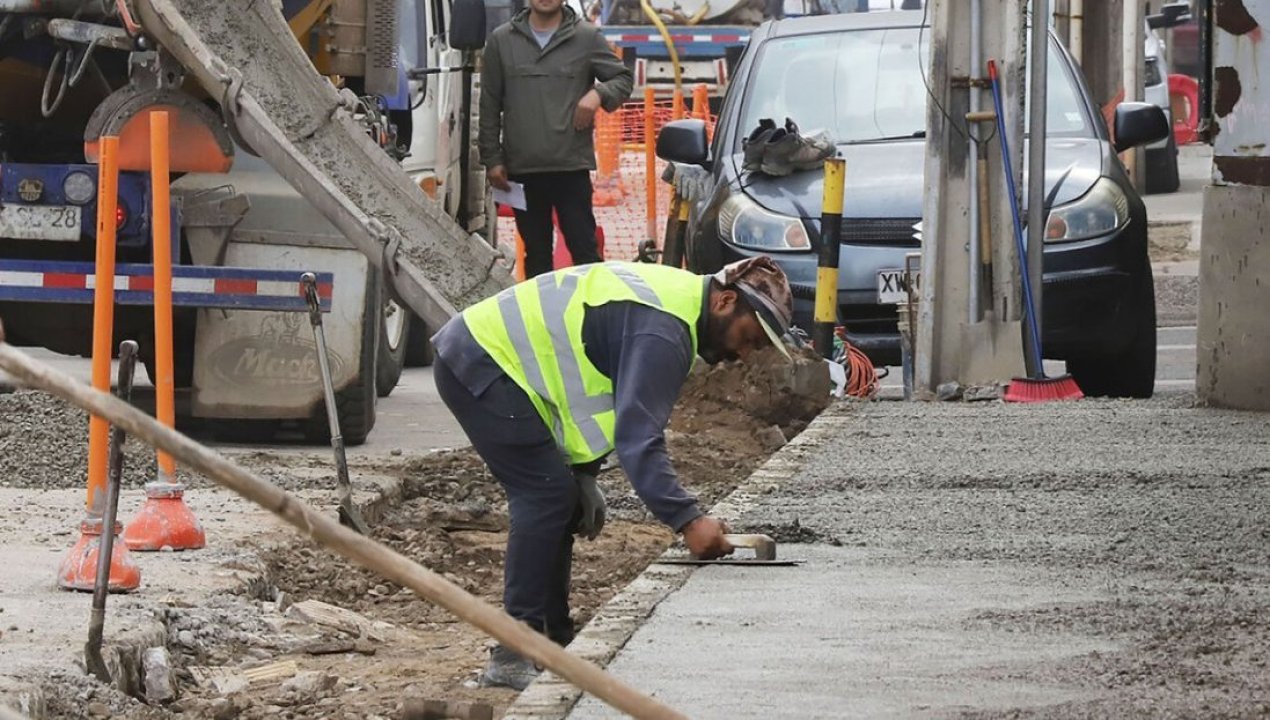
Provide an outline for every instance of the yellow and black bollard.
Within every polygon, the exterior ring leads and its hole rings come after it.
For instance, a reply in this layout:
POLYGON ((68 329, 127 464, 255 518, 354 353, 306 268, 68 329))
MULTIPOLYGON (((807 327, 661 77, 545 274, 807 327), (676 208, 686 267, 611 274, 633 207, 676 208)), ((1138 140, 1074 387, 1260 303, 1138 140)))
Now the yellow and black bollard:
POLYGON ((844 200, 845 160, 840 158, 831 158, 825 162, 823 198, 818 256, 818 267, 814 316, 815 323, 813 337, 814 346, 823 357, 832 358, 834 350, 834 334, 838 319, 837 309, 840 241, 842 214, 844 200))

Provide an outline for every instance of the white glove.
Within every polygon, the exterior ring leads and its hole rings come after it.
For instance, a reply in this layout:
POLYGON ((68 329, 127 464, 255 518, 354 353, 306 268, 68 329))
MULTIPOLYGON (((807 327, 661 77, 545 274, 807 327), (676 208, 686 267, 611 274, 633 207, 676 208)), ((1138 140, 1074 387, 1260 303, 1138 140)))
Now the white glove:
POLYGON ((675 163, 674 182, 679 197, 686 201, 691 201, 703 199, 708 195, 711 185, 711 173, 700 166, 683 164, 675 163))
POLYGON ((843 397, 848 379, 846 370, 842 364, 825 358, 825 362, 828 364, 830 377, 834 384, 834 388, 832 395, 839 398, 843 397))

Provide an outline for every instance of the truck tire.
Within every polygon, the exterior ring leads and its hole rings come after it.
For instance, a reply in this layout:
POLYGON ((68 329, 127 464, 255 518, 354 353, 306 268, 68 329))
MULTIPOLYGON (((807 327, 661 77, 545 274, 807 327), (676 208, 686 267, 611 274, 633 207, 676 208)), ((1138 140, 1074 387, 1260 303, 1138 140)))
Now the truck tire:
MULTIPOLYGON (((379 336, 383 315, 378 274, 373 268, 368 274, 358 378, 352 383, 336 393, 337 415, 343 440, 346 446, 356 446, 364 443, 376 423, 376 406, 378 395, 376 391, 377 357, 379 346, 379 336)), ((324 403, 319 402, 310 418, 303 422, 303 433, 306 441, 315 444, 325 444, 331 441, 324 403)))
POLYGON ((1157 330, 1153 279, 1147 264, 1147 272, 1140 284, 1134 338, 1122 353, 1068 360, 1068 370, 1086 396, 1148 399, 1153 395, 1156 369, 1157 349, 1157 330))
POLYGON ((378 397, 388 397, 399 382, 406 360, 406 354, 413 325, 411 321, 412 313, 385 296, 381 318, 380 336, 376 367, 376 384, 378 397))
POLYGON ((433 347, 430 341, 431 332, 423 320, 412 314, 410 318, 411 322, 411 327, 405 351, 405 366, 410 367, 426 367, 432 365, 435 357, 433 347))

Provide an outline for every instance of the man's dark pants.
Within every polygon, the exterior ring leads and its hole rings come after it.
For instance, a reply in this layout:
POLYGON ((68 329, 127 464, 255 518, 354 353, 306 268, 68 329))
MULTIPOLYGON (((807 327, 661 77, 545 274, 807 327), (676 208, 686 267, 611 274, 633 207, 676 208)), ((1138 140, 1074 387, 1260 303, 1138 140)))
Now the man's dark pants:
POLYGON ((525 275, 528 279, 554 270, 553 257, 554 235, 553 210, 575 265, 599 262, 596 237, 596 223, 592 206, 592 185, 589 170, 576 171, 535 173, 512 176, 512 180, 524 184, 527 210, 515 210, 516 225, 525 246, 525 275))
POLYGON ((579 516, 579 492, 570 468, 550 432, 525 392, 504 374, 477 398, 454 374, 441 358, 435 359, 434 377, 440 396, 460 424, 476 450, 507 493, 511 522, 506 554, 504 606, 508 614, 542 632, 561 645, 567 645, 574 634, 568 604, 574 528, 579 516))

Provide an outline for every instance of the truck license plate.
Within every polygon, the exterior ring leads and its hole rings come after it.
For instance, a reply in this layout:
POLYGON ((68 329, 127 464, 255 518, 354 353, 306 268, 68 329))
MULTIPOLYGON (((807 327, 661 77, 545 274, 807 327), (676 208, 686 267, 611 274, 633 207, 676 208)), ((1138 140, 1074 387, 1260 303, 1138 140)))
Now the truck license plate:
MULTIPOLYGON (((901 269, 885 269, 877 271, 877 304, 900 304, 908 301, 908 296, 905 271, 901 269)), ((920 284, 920 272, 911 275, 914 284, 914 291, 915 297, 920 284)))
POLYGON ((0 208, 0 238, 75 242, 79 240, 81 235, 81 208, 73 206, 41 206, 7 205, 0 208))

